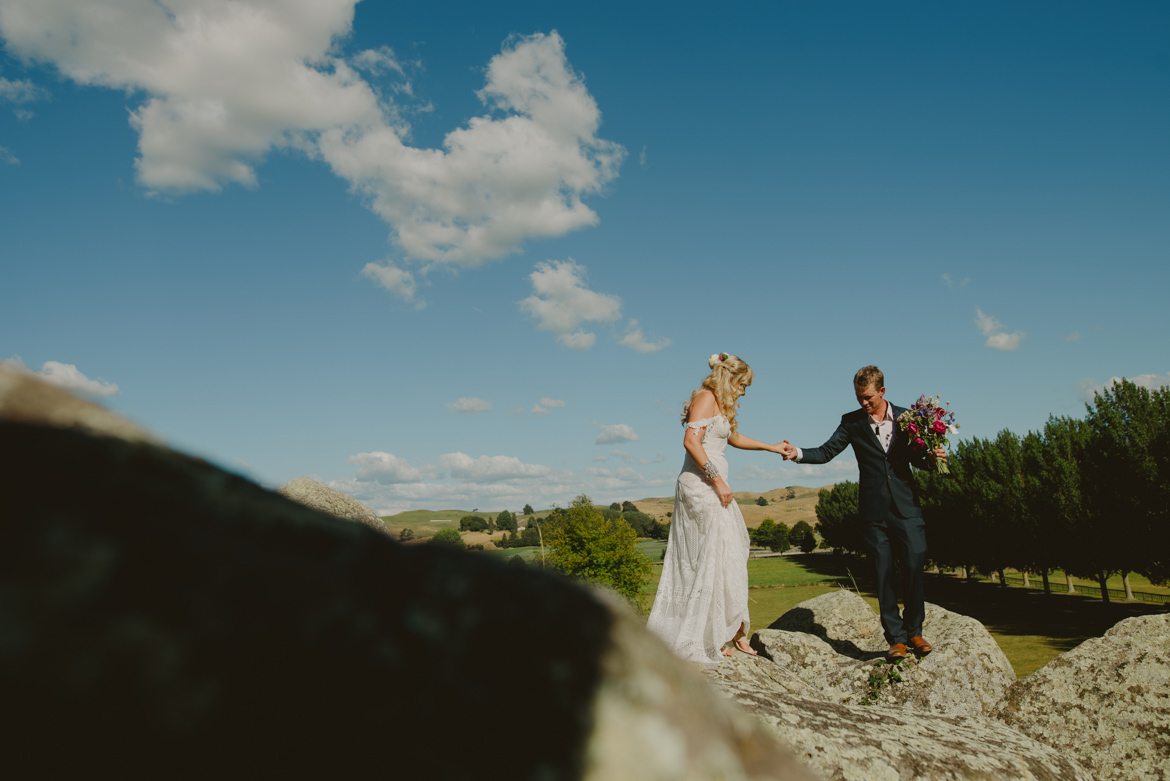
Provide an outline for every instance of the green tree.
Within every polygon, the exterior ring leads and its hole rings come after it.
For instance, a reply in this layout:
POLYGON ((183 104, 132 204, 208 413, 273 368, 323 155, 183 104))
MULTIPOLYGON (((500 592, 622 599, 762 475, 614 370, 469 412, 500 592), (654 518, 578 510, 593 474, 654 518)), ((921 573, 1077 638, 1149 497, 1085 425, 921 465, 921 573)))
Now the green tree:
POLYGON ((637 512, 637 507, 633 503, 627 500, 622 502, 621 509, 622 512, 637 512))
POLYGON ((799 547, 803 553, 809 553, 817 548, 818 544, 815 534, 810 531, 801 541, 799 547))
POLYGON ((619 502, 614 502, 610 504, 609 509, 615 511, 619 513, 622 511, 622 506, 619 502))
POLYGON ((487 530, 489 525, 485 518, 475 515, 467 515, 460 519, 460 531, 470 531, 474 532, 487 530))
POLYGON ((409 528, 404 528, 400 530, 398 538, 399 542, 406 542, 414 539, 415 536, 413 530, 409 528))
POLYGON ((802 520, 793 525, 788 532, 788 541, 794 546, 803 548, 805 538, 811 536, 815 539, 815 533, 813 527, 806 522, 802 520))
POLYGON ((762 495, 757 498, 756 503, 759 506, 767 506, 768 500, 762 495))
POLYGON ((522 511, 523 515, 533 515, 535 511, 530 504, 525 504, 522 511))
POLYGON ((496 528, 506 531, 515 531, 518 527, 516 517, 507 510, 503 510, 498 515, 495 521, 496 528))
POLYGON ((548 565, 572 578, 603 584, 618 592, 644 612, 643 586, 650 573, 651 562, 636 548, 637 535, 624 518, 607 519, 594 507, 587 496, 581 494, 573 502, 564 519, 546 531, 545 542, 548 549, 548 565))
POLYGON ((765 518, 757 528, 750 531, 749 535, 753 543, 759 546, 768 548, 774 552, 783 553, 790 548, 789 529, 783 524, 777 524, 772 518, 765 518))
POLYGON ((822 488, 818 494, 818 502, 815 509, 817 520, 816 528, 828 546, 840 551, 847 551, 858 553, 864 552, 863 529, 859 514, 859 485, 851 481, 844 481, 829 488, 822 488))
POLYGON ((453 528, 444 528, 435 533, 428 542, 428 544, 437 544, 450 546, 461 550, 465 548, 465 544, 459 532, 453 528))
POLYGON ((796 493, 794 487, 790 487, 787 489, 786 500, 792 500, 796 498, 796 493))
POLYGON ((1095 549, 1100 562, 1099 571, 1121 572, 1128 585, 1128 572, 1139 571, 1155 582, 1166 582, 1170 577, 1170 395, 1170 388, 1163 387, 1153 391, 1124 379, 1108 385, 1095 395, 1085 420, 1092 438, 1083 455, 1087 470, 1095 478, 1088 493, 1100 531, 1095 549))

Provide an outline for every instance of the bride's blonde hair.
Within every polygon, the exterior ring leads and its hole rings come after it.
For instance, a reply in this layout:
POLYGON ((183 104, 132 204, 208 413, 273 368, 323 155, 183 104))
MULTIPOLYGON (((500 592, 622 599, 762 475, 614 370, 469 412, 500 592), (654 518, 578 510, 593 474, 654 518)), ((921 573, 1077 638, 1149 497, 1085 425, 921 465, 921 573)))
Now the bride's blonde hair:
POLYGON ((683 424, 686 424, 690 408, 698 394, 705 390, 709 390, 714 394, 721 413, 726 417, 733 433, 737 431, 737 423, 736 419, 739 395, 733 390, 737 386, 745 388, 752 383, 753 373, 748 364, 736 356, 725 353, 718 353, 710 357, 708 362, 711 372, 704 380, 699 388, 692 392, 690 400, 684 404, 682 415, 683 424))

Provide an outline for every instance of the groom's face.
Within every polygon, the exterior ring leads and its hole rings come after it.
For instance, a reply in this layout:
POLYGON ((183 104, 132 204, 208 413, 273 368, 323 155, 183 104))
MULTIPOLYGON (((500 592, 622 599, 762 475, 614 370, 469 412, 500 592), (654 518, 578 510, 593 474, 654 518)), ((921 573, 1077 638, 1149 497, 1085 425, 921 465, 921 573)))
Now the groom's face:
POLYGON ((855 387, 855 392, 857 400, 862 409, 870 416, 876 415, 882 408, 885 390, 885 388, 876 388, 875 385, 871 384, 864 389, 855 387))

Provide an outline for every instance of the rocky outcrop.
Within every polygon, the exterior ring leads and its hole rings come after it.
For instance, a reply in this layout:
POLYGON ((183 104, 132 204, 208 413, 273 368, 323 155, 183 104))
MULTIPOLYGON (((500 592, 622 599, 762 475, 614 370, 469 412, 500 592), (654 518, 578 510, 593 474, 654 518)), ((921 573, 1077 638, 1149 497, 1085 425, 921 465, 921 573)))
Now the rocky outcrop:
POLYGON ((1091 639, 1060 656, 1041 669, 1012 685, 992 714, 1023 733, 1052 746, 1077 760, 1099 778, 1128 779, 1170 779, 1170 615, 1135 616, 1119 623, 1100 638, 1091 639))
POLYGON ((889 667, 883 663, 886 647, 878 618, 868 604, 853 592, 840 590, 800 604, 753 637, 753 646, 780 667, 784 676, 797 678, 816 689, 821 697, 837 703, 905 705, 921 711, 953 716, 987 715, 1016 679, 1009 661, 981 623, 927 602, 923 631, 936 650, 924 659, 909 658, 897 667, 897 681, 889 681, 889 667), (881 678, 881 685, 876 685, 875 676, 881 678))
MULTIPOLYGON (((902 707, 845 705, 817 699, 722 682, 718 684, 733 700, 757 716, 824 779, 886 779, 904 781, 911 779, 1045 779, 1053 781, 1089 781, 1092 777, 1075 762, 1054 749, 1029 738, 998 721, 985 717, 946 717, 902 707)), ((735 666, 746 667, 770 664, 739 654, 735 666)))
POLYGON ((0 418, 12 422, 72 429, 98 435, 117 437, 129 441, 157 441, 152 436, 138 426, 94 403, 79 398, 60 388, 44 382, 25 372, 0 368, 0 418))
POLYGON ((14 778, 116 774, 128 777, 206 778, 220 775, 360 777, 381 766, 404 778, 627 779, 807 779, 809 774, 763 725, 728 702, 644 629, 641 621, 609 606, 593 594, 550 574, 436 546, 402 547, 380 532, 312 510, 208 464, 142 440, 0 418, 0 708, 4 716, 0 739, 5 767, 14 778))
POLYGON ((355 521, 382 532, 389 534, 385 524, 372 510, 362 503, 345 494, 308 477, 301 476, 277 488, 276 493, 306 506, 345 520, 355 521))
POLYGON ((851 592, 841 590, 800 604, 751 639, 760 656, 738 655, 703 672, 714 685, 766 723, 777 737, 793 746, 804 760, 827 779, 923 779, 954 778, 1087 779, 1091 777, 1076 763, 1052 748, 984 715, 1014 679, 1009 663, 979 622, 928 604, 923 631, 937 649, 923 660, 909 659, 894 667, 883 662, 885 646, 878 618, 866 602, 851 592))

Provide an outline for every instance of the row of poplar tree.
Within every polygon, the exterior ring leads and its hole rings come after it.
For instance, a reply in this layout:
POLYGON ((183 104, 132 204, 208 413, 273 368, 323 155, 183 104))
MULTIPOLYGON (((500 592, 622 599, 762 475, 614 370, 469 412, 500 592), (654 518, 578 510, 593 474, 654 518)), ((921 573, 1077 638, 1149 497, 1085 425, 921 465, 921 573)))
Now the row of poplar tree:
MULTIPOLYGON (((1121 379, 1095 394, 1084 418, 1051 417, 1043 429, 1020 436, 1005 429, 994 438, 959 441, 948 458, 950 474, 915 472, 926 521, 930 560, 937 566, 999 574, 1001 583, 1007 567, 1041 577, 1045 592, 1050 591, 1049 574, 1062 569, 1067 575, 1098 580, 1104 601, 1110 597, 1105 582, 1111 575, 1120 574, 1130 595, 1129 573, 1140 573, 1157 585, 1170 581, 1170 387, 1150 390, 1121 379)), ((857 483, 842 483, 820 492, 817 529, 829 547, 861 553, 861 525, 857 515, 857 483)))

